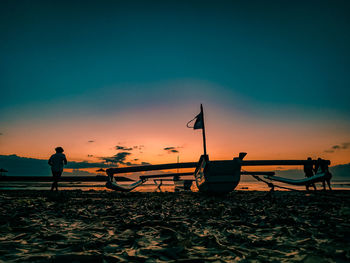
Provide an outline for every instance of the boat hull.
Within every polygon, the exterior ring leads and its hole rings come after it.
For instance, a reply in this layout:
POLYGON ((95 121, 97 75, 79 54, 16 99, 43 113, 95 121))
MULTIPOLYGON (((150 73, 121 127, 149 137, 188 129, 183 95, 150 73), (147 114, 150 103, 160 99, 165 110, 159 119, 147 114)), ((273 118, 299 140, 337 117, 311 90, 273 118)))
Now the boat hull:
POLYGON ((241 169, 241 159, 237 158, 232 160, 224 161, 209 161, 207 156, 202 155, 195 173, 196 184, 200 192, 223 194, 233 191, 239 183, 240 179, 241 169))

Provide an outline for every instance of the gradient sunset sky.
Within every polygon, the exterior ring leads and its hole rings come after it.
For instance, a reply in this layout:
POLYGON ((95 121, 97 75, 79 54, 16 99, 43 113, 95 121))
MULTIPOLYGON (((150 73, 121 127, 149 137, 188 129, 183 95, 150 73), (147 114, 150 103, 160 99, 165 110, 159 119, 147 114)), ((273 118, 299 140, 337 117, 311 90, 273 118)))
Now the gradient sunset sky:
POLYGON ((204 105, 207 134, 207 146, 210 159, 230 159, 242 151, 248 152, 246 159, 305 159, 309 156, 330 159, 333 165, 350 162, 350 1, 27 1, 1 0, 0 5, 0 82, 1 92, 0 115, 0 154, 44 159, 49 158, 56 146, 62 146, 70 161, 100 162, 119 153, 127 152, 124 162, 139 164, 143 162, 154 164, 180 161, 197 161, 202 153, 201 131, 186 128, 186 123, 199 113, 200 102, 204 105))

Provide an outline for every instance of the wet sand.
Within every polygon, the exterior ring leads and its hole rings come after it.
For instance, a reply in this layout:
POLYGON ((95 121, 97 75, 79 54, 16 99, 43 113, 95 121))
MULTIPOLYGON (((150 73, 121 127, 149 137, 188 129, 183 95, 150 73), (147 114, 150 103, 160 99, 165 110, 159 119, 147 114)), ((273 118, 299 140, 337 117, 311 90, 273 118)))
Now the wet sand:
POLYGON ((350 191, 319 192, 315 194, 307 194, 303 192, 276 192, 236 191, 225 197, 212 197, 197 193, 120 193, 101 191, 65 191, 54 193, 47 191, 0 191, 0 261, 7 262, 150 262, 226 262, 230 261, 255 262, 346 262, 350 260, 350 191))

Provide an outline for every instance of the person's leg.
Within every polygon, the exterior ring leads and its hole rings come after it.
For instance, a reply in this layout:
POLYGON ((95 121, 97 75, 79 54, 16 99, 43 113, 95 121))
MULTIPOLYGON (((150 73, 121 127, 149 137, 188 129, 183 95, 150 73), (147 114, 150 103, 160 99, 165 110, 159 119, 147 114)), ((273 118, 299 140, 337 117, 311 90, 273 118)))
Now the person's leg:
POLYGON ((55 188, 57 192, 57 181, 58 179, 56 174, 54 178, 53 187, 52 185, 53 191, 55 188))
POLYGON ((315 191, 316 189, 317 191, 316 186, 314 182, 312 185, 315 191))
POLYGON ((321 183, 323 183, 323 190, 326 190, 326 187, 325 180, 321 183))
POLYGON ((56 191, 58 191, 58 182, 62 174, 62 172, 58 172, 57 174, 56 181, 56 186, 55 184, 56 188, 56 191))
POLYGON ((56 176, 56 172, 52 171, 53 181, 51 187, 51 191, 53 191, 55 187, 56 176))
POLYGON ((330 182, 330 179, 327 179, 326 181, 328 185, 330 191, 331 190, 332 190, 330 182))
POLYGON ((60 177, 61 173, 62 172, 55 172, 57 171, 53 172, 55 171, 52 172, 53 176, 53 183, 51 189, 52 190, 56 189, 57 192, 58 190, 58 181, 60 177))

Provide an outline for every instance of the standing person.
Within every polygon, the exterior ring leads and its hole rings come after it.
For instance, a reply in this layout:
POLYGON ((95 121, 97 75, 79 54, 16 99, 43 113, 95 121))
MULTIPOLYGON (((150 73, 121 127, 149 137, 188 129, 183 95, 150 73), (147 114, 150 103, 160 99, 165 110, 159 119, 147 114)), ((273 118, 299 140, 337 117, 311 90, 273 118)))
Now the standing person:
POLYGON ((328 165, 326 161, 322 159, 321 158, 320 167, 321 171, 325 173, 325 180, 321 183, 323 183, 323 187, 325 191, 326 189, 326 181, 327 183, 330 191, 331 190, 332 190, 331 186, 330 181, 332 177, 332 175, 329 171, 328 165))
POLYGON ((62 147, 56 147, 55 149, 56 153, 52 155, 48 161, 48 163, 51 167, 51 169, 53 177, 53 182, 51 187, 51 191, 53 191, 55 187, 57 192, 58 190, 58 182, 62 174, 63 170, 63 166, 67 164, 67 160, 65 154, 63 154, 64 151, 62 147))
MULTIPOLYGON (((309 178, 313 176, 314 176, 312 160, 312 158, 310 157, 307 158, 308 163, 304 165, 304 169, 305 177, 309 178)), ((316 189, 315 183, 310 183, 312 184, 306 184, 306 190, 309 191, 309 187, 310 185, 314 187, 315 191, 316 189)))
POLYGON ((315 174, 318 173, 324 173, 325 175, 325 179, 322 181, 324 190, 326 190, 326 185, 325 183, 327 182, 329 189, 332 190, 331 186, 330 181, 332 177, 332 175, 329 171, 327 162, 324 160, 320 158, 319 157, 315 166, 315 174))

